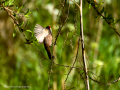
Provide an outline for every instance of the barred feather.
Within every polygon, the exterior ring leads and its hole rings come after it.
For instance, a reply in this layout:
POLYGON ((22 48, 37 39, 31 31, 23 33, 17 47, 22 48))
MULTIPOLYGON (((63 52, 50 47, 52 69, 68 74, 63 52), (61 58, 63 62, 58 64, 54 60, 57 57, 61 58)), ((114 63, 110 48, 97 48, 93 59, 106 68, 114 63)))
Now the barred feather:
POLYGON ((45 30, 45 28, 37 24, 36 25, 34 29, 35 36, 40 44, 43 43, 44 39, 48 34, 48 30, 45 30))

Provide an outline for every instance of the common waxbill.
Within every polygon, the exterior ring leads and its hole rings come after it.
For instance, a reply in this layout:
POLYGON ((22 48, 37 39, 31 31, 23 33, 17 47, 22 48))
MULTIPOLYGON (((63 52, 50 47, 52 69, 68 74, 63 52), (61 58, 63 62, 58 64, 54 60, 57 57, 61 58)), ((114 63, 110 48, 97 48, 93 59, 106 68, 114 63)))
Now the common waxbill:
POLYGON ((36 24, 35 28, 34 29, 35 36, 37 39, 39 44, 40 42, 40 44, 44 43, 44 46, 47 52, 49 59, 51 59, 51 56, 50 47, 52 44, 52 30, 50 26, 48 26, 45 28, 40 25, 36 24))

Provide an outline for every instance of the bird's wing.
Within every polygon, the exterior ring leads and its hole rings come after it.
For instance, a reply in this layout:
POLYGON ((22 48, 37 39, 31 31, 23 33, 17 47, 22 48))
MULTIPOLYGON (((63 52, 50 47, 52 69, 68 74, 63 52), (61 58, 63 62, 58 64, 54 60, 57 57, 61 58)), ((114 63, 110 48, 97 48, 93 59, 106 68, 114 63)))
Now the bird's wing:
POLYGON ((35 28, 34 29, 35 36, 37 39, 39 43, 43 43, 44 38, 49 34, 48 31, 49 30, 47 30, 43 27, 40 25, 36 24, 35 28))

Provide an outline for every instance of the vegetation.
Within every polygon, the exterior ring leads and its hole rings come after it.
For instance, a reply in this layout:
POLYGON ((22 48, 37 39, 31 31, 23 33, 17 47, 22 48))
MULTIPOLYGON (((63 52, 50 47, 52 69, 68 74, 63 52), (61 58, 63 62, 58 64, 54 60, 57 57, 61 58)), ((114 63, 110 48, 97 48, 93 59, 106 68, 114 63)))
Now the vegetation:
MULTIPOLYGON (((29 0, 31 1, 25 0, 1 0, 0 3, 0 53, 1 51, 0 58, 0 90, 18 90, 18 88, 32 90, 85 90, 85 82, 84 84, 85 77, 83 61, 82 56, 82 46, 81 48, 82 41, 80 37, 80 19, 79 0, 29 0), (34 28, 37 23, 44 27, 51 25, 52 29, 53 39, 53 45, 50 49, 55 58, 54 60, 49 60, 43 44, 39 44, 34 36, 34 28)), ((120 0, 83 0, 83 6, 82 10, 83 20, 83 25, 84 39, 86 59, 89 79, 90 89, 93 90, 119 90, 120 88, 120 43, 120 17, 119 19, 120 13, 120 0)))

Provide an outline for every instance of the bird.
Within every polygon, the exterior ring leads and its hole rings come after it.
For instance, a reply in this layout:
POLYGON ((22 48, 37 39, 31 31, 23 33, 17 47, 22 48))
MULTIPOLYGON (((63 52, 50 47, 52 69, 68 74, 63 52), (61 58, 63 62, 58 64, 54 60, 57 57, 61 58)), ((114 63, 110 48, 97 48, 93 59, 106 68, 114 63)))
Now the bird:
POLYGON ((42 44, 43 42, 46 52, 47 50, 47 53, 50 60, 52 57, 50 50, 50 46, 52 46, 52 31, 51 26, 48 26, 45 28, 42 26, 38 24, 36 24, 34 29, 34 33, 36 38, 38 41, 38 43, 42 44))

